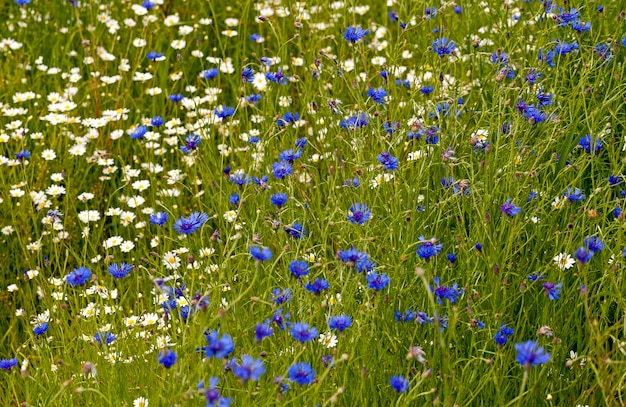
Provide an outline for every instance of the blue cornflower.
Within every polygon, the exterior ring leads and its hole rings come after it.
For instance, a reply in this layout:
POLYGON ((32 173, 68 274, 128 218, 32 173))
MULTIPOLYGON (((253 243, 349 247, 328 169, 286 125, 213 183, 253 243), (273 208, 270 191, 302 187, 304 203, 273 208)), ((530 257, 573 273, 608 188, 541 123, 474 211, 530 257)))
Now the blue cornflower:
POLYGON ((427 241, 423 235, 418 237, 419 240, 418 243, 416 252, 419 258, 429 261, 431 257, 438 256, 442 249, 443 244, 437 244, 438 240, 434 237, 427 241))
POLYGON ((552 99, 553 95, 553 94, 549 93, 545 93, 542 89, 536 95, 538 103, 538 107, 540 108, 554 104, 553 103, 552 99))
POLYGON ((520 213, 521 209, 520 207, 511 202, 511 198, 510 198, 505 201, 505 203, 501 205, 501 211, 506 215, 512 217, 520 213))
POLYGON ((531 68, 525 77, 526 81, 534 85, 537 81, 542 75, 541 71, 540 73, 537 69, 531 68))
POLYGON ((288 312, 285 314, 282 313, 282 308, 278 310, 277 310, 272 317, 272 322, 276 324, 281 330, 285 330, 285 328, 290 326, 292 324, 286 320, 290 318, 290 313, 288 312))
POLYGON ((500 328, 497 332, 494 337, 495 342, 500 346, 504 346, 508 341, 508 337, 514 333, 514 329, 508 327, 504 324, 502 324, 500 328))
POLYGON ((608 181, 610 187, 614 187, 618 185, 622 182, 622 180, 621 176, 617 176, 612 174, 612 175, 609 176, 608 181))
POLYGON ((286 161, 290 163, 294 163, 293 162, 301 157, 303 152, 302 149, 298 149, 295 151, 291 149, 290 149, 282 151, 279 155, 279 159, 282 161, 286 161))
POLYGON ((574 254, 574 257, 583 265, 590 261, 593 256, 596 253, 593 251, 589 251, 583 247, 579 247, 574 254))
POLYGON ((598 138, 595 139, 595 143, 594 141, 589 134, 587 134, 583 137, 581 137, 579 142, 578 147, 582 148, 588 153, 592 153, 592 146, 595 154, 596 154, 600 152, 602 148, 601 140, 598 138))
POLYGON ((164 60, 165 58, 162 53, 154 51, 151 51, 147 53, 146 58, 151 61, 157 61, 164 60))
POLYGON ((186 218, 182 217, 175 221, 173 227, 175 231, 179 233, 188 235, 197 231, 209 218, 207 214, 203 212, 194 212, 186 218))
POLYGON ((209 389, 205 389, 203 380, 199 382, 197 387, 204 395, 206 399, 206 403, 205 407, 229 407, 233 400, 232 398, 226 398, 222 397, 218 389, 216 388, 219 382, 218 378, 214 377, 210 377, 210 385, 209 389))
POLYGON ((295 239, 300 239, 305 236, 306 236, 306 232, 304 230, 303 225, 297 222, 294 222, 292 226, 285 227, 284 229, 287 234, 295 239))
POLYGON ((166 368, 168 369, 174 365, 176 363, 177 357, 176 353, 170 349, 166 349, 168 350, 163 350, 159 353, 157 357, 158 359, 158 363, 162 365, 166 368))
POLYGON ((531 340, 521 343, 516 343, 515 348, 517 352, 517 356, 516 360, 522 367, 526 368, 533 367, 537 365, 547 363, 550 359, 550 353, 545 353, 543 347, 539 347, 537 342, 531 340))
POLYGON ((0 370, 10 371, 13 367, 17 366, 19 362, 16 358, 12 358, 8 359, 0 359, 0 370))
POLYGON ((15 3, 20 6, 24 6, 30 4, 32 0, 14 0, 15 3))
POLYGON ((591 23, 590 22, 586 22, 586 23, 579 19, 577 19, 577 20, 571 23, 571 28, 575 31, 579 33, 583 32, 587 32, 590 31, 591 27, 591 23))
POLYGON ((464 292, 464 288, 458 288, 458 285, 455 283, 452 287, 440 286, 440 281, 439 277, 432 277, 435 285, 430 287, 436 298, 438 303, 441 304, 443 299, 447 299, 451 303, 455 303, 458 297, 464 292))
POLYGON ((69 284, 73 286, 84 285, 91 276, 92 274, 91 270, 86 267, 82 266, 75 269, 71 272, 65 277, 65 281, 69 284))
POLYGON ((150 10, 155 7, 156 4, 153 1, 149 0, 144 0, 142 3, 142 7, 147 8, 145 9, 150 10))
POLYGON ((256 260, 261 262, 264 261, 271 259, 272 255, 272 251, 269 248, 265 247, 256 246, 252 246, 250 249, 250 253, 252 257, 256 260))
POLYGON ((419 89, 420 93, 424 94, 422 95, 427 95, 431 94, 434 90, 434 86, 430 85, 426 85, 428 86, 424 86, 419 89))
POLYGON ((219 70, 216 68, 210 68, 210 69, 202 71, 199 76, 201 78, 209 80, 214 78, 219 75, 219 70))
POLYGON ((284 127, 291 123, 295 123, 295 122, 299 121, 300 117, 298 112, 285 112, 282 117, 277 120, 277 125, 280 127, 284 127))
POLYGON ((159 127, 164 124, 164 119, 160 116, 153 116, 155 117, 151 118, 150 124, 155 127, 159 127))
POLYGON ((186 153, 184 154, 190 153, 195 150, 196 150, 201 141, 201 137, 195 134, 191 134, 186 137, 185 141, 186 145, 180 147, 181 152, 186 153))
POLYGON ((461 14, 463 10, 462 7, 463 6, 457 5, 453 8, 454 13, 459 14, 461 14))
POLYGON ((383 273, 371 272, 366 277, 368 288, 378 291, 383 289, 389 285, 390 279, 387 275, 383 273))
POLYGON ((342 314, 340 315, 329 318, 328 323, 329 328, 332 330, 344 331, 352 325, 352 319, 348 315, 342 314))
POLYGON ((240 202, 240 196, 238 193, 234 193, 230 195, 228 199, 229 203, 235 206, 238 206, 240 202))
POLYGON ((420 325, 426 323, 432 323, 433 321, 433 319, 428 316, 426 312, 419 311, 416 315, 416 322, 420 324, 420 325))
POLYGON ((497 52, 492 54, 490 58, 492 64, 498 65, 502 65, 506 66, 509 62, 509 58, 507 53, 505 52, 497 52))
POLYGON ((584 245, 589 251, 596 252, 602 251, 606 246, 606 243, 599 238, 597 237, 592 236, 590 237, 585 237, 584 240, 584 245))
POLYGON ((347 215, 347 219, 352 223, 355 223, 361 225, 368 221, 371 217, 371 213, 369 209, 366 205, 360 203, 356 203, 350 207, 347 215))
POLYGON ((224 119, 226 118, 234 115, 235 109, 232 107, 221 105, 214 110, 214 114, 219 118, 224 119))
POLYGON ((452 41, 447 38, 442 37, 432 42, 432 47, 434 52, 435 52, 442 58, 446 56, 451 54, 456 48, 456 44, 452 41))
POLYGON ((151 214, 149 218, 150 223, 155 225, 162 226, 167 222, 168 218, 168 217, 167 213, 163 212, 157 212, 152 214, 151 214))
POLYGON ((375 88, 370 88, 367 92, 368 97, 369 97, 374 101, 382 105, 385 105, 385 101, 384 98, 388 95, 387 91, 383 88, 373 89, 375 88))
POLYGON ((287 202, 288 198, 287 194, 283 193, 278 193, 271 195, 270 200, 272 204, 278 207, 282 206, 287 202))
POLYGON ((324 279, 316 278, 313 282, 309 282, 305 285, 305 289, 311 292, 316 295, 320 295, 323 291, 327 290, 330 286, 328 281, 324 279))
POLYGON ((198 352, 204 352, 207 358, 214 357, 218 359, 225 359, 234 349, 234 343, 231 336, 225 333, 220 339, 218 330, 211 330, 212 331, 205 331, 204 335, 207 341, 207 346, 195 349, 198 352))
POLYGON ((183 100, 184 99, 184 95, 182 94, 172 94, 168 96, 168 98, 169 100, 175 103, 177 103, 183 100))
POLYGON ((131 139, 143 139, 148 130, 147 126, 141 125, 139 126, 138 126, 130 133, 131 139))
POLYGON ((132 266, 126 263, 111 263, 108 268, 108 273, 112 276, 117 279, 120 279, 128 275, 132 270, 132 266))
POLYGON ((290 366, 288 370, 288 377, 291 381, 295 382, 299 385, 307 385, 312 383, 315 379, 315 372, 311 365, 307 363, 303 362, 297 362, 290 366))
POLYGON ((566 55, 573 52, 575 53, 578 52, 579 45, 575 42, 571 43, 562 42, 560 41, 556 44, 554 52, 558 55, 566 55))
POLYGON ((409 380, 404 377, 405 376, 396 375, 392 377, 391 376, 390 383, 391 385, 394 390, 398 392, 403 393, 407 392, 409 388, 409 380))
POLYGON ((255 330, 255 338, 256 342, 261 342, 263 339, 272 335, 274 331, 273 330, 269 323, 269 319, 263 323, 260 323, 256 325, 255 330))
POLYGON ((291 274, 297 278, 301 278, 303 276, 309 273, 309 271, 308 264, 304 261, 298 260, 294 260, 290 263, 289 268, 291 274))
POLYGON ((560 13, 555 15, 555 21, 558 23, 559 27, 566 27, 569 23, 574 22, 579 16, 579 11, 573 8, 568 12, 564 12, 561 7, 559 10, 560 13))
POLYGON ((569 202, 579 202, 584 200, 585 199, 585 195, 580 189, 576 188, 573 191, 572 188, 567 188, 567 189, 563 194, 564 198, 565 196, 569 202))
POLYGON ((44 334, 48 329, 49 328, 48 323, 44 323, 46 322, 43 323, 38 325, 34 327, 33 331, 35 335, 39 336, 44 334))
MULTIPOLYGON (((236 185, 240 187, 244 185, 248 184, 252 181, 251 180, 250 176, 242 172, 235 172, 235 173, 229 175, 229 180, 236 185)), ((226 172, 226 168, 225 170, 225 174, 226 172)))
POLYGON ((237 364, 235 359, 230 361, 229 366, 232 370, 233 374, 245 382, 249 380, 258 381, 263 373, 265 373, 265 368, 261 359, 254 359, 252 356, 243 354, 241 364, 237 364))
POLYGON ((404 313, 402 313, 398 310, 394 311, 394 318, 396 322, 410 322, 416 319, 417 314, 408 308, 404 313))
POLYGON ((396 170, 398 167, 398 159, 395 157, 390 154, 392 153, 386 152, 382 152, 377 156, 377 160, 382 164, 384 165, 386 170, 396 170))
POLYGON ((292 292, 290 289, 286 289, 274 288, 271 295, 270 294, 270 299, 278 305, 280 305, 289 301, 292 297, 292 292))
POLYGON ((346 30, 343 35, 346 40, 355 43, 363 38, 367 35, 368 35, 370 31, 368 30, 363 30, 360 26, 354 27, 356 26, 349 26, 346 30))
POLYGON ((562 283, 555 284, 550 282, 547 282, 543 284, 543 289, 545 290, 545 294, 547 295, 550 300, 558 300, 561 292, 562 283))
POLYGON ((433 6, 434 7, 427 7, 425 10, 424 15, 428 18, 426 19, 431 19, 435 17, 437 13, 437 8, 433 6))
POLYGON ((249 36, 249 38, 250 40, 256 43, 260 43, 264 41, 264 39, 261 35, 257 33, 254 33, 249 36))
POLYGON ((451 264, 454 264, 456 261, 457 257, 455 253, 448 253, 446 256, 446 257, 451 264))
POLYGON ((368 125, 369 119, 364 113, 360 113, 360 115, 352 116, 345 119, 340 122, 340 127, 344 128, 348 130, 353 130, 356 128, 364 127, 368 125))
POLYGON ((316 327, 311 327, 306 323, 297 322, 292 325, 290 331, 291 336, 295 339, 303 343, 310 341, 318 337, 319 332, 316 327))
POLYGON ((291 164, 287 161, 280 161, 272 164, 272 166, 273 176, 278 179, 283 179, 290 175, 293 171, 293 168, 291 164))

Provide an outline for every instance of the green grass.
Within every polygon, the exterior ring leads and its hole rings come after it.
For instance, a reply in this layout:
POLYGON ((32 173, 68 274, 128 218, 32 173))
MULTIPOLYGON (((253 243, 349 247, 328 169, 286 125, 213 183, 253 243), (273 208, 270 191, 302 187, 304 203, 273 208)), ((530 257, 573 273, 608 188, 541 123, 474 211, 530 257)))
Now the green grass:
POLYGON ((143 396, 152 405, 210 405, 197 384, 219 378, 218 391, 235 405, 492 406, 623 405, 626 290, 624 280, 624 221, 615 209, 623 207, 625 105, 623 20, 619 2, 570 4, 547 15, 541 2, 460 1, 461 14, 450 4, 371 2, 367 11, 357 2, 267 4, 164 0, 143 15, 131 1, 60 3, 37 0, 21 7, 12 2, 0 6, 0 99, 3 114, 0 135, 0 264, 0 360, 17 359, 17 365, 2 372, 1 405, 139 405, 143 396), (302 344, 271 320, 277 311, 289 314, 288 323, 304 322, 326 335, 330 316, 349 315, 353 324, 343 332, 333 331, 337 343, 328 348, 316 337, 302 344), (212 330, 232 336, 234 348, 226 359, 206 358, 197 349, 208 345, 203 333, 212 330), (370 288, 361 262, 342 262, 341 255, 352 248, 369 255, 371 271, 390 277, 389 284, 380 290, 370 288), (520 366, 515 344, 535 340, 551 357, 545 365, 520 366), (559 254, 574 256, 591 236, 605 243, 587 263, 578 261, 565 270, 553 260, 559 254), (271 166, 305 137, 307 141, 289 176, 277 177, 271 166), (244 381, 235 366, 245 354, 262 360, 265 372, 257 380, 244 381), (299 386, 288 374, 295 362, 308 362, 316 372, 313 383, 299 386), (177 233, 177 219, 204 212, 209 219, 189 235, 177 233), (370 208, 372 217, 361 225, 348 220, 349 208, 357 202, 370 208), (571 23, 557 24, 574 7, 592 30, 578 33, 571 23), (74 286, 64 278, 81 266, 93 272, 85 283, 74 286), (370 30, 363 39, 352 44, 343 37, 348 25, 370 30), (117 280, 106 270, 122 261, 133 266, 128 276, 117 280), (433 48, 438 38, 452 39, 457 49, 441 56, 433 48), (434 237, 441 251, 426 260, 419 246, 434 237), (298 280, 289 270, 292 260, 305 260, 309 272, 298 280), (252 246, 271 248, 272 257, 261 263, 249 254, 252 246), (162 349, 175 351, 177 362, 168 369, 157 361, 162 349), (362 113, 369 119, 365 127, 346 129, 342 122, 362 113), (256 342, 255 327, 268 320, 274 334, 256 342), (406 392, 395 392, 389 380, 398 374, 410 381, 406 392), (316 279, 325 279, 330 287, 317 296, 305 288, 316 279), (292 291, 290 301, 277 305, 271 293, 278 288, 292 291), (515 332, 500 346, 494 337, 503 323, 515 332), (367 93, 370 88, 387 90, 386 104, 377 104, 367 93), (396 169, 386 169, 377 156, 385 151, 398 160, 396 169), (234 107, 233 117, 219 118, 213 111, 220 105, 234 107), (181 150, 191 133, 202 139, 188 154, 181 150), (509 217, 501 207, 509 198, 521 211, 509 217), (574 51, 559 56, 557 42, 578 44, 574 51), (110 331, 116 340, 100 345, 94 335, 110 331), (395 312, 420 313, 409 322, 397 322, 395 312), (163 227, 150 222, 151 213, 168 214, 163 227), (245 67, 259 74, 251 84, 240 77, 245 67), (298 112, 300 121, 282 126, 286 112, 298 112), (280 208, 269 198, 280 191, 289 196, 280 208), (549 298, 547 284, 562 284, 558 298, 549 298), (287 233, 297 222, 306 232, 298 239, 287 233), (550 103, 538 108, 537 93, 551 94, 550 103), (282 70, 283 84, 262 79, 282 70), (179 267, 166 266, 165 255, 178 256, 179 267), (130 136, 143 124, 148 132, 141 139, 130 136), (161 52, 164 60, 147 60, 149 51, 161 52), (525 78, 533 69, 541 73, 535 83, 525 78), (201 75, 214 67, 219 71, 211 80, 201 75), (244 100, 255 93, 262 96, 255 105, 244 100), (161 127, 149 124, 155 115, 164 118, 161 127), (38 336, 34 330, 45 321, 49 328, 38 336), (176 308, 165 311, 164 300, 176 302, 176 308), (45 150, 54 150, 55 159, 43 159, 45 150), (116 237, 127 246, 107 246, 116 237), (588 152, 581 138, 591 135, 588 152), (89 210, 99 218, 85 222, 89 210), (50 210, 61 211, 56 224, 50 210), (76 105, 64 113, 63 102, 76 105), (177 104, 168 97, 185 95, 177 104), (570 196, 577 188, 584 199, 570 196), (387 16, 394 9, 399 22, 387 16))

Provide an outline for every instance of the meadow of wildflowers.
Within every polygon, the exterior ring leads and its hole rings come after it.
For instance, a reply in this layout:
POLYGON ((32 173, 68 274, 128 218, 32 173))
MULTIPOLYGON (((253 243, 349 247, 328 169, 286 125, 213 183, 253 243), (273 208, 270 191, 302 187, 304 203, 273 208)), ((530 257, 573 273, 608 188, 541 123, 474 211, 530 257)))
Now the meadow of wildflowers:
POLYGON ((0 355, 1 405, 40 406, 269 406, 472 406, 477 405, 618 406, 626 404, 626 239, 625 232, 626 116, 626 6, 620 1, 487 0, 483 1, 355 1, 59 0, 7 0, 0 5, 0 210, 0 355))

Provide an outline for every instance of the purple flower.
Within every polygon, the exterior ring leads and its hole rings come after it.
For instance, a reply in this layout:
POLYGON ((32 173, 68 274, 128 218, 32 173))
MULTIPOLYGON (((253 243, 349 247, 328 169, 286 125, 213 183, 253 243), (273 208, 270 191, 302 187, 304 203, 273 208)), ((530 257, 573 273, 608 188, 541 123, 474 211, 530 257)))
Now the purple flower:
POLYGON ((501 205, 501 211, 508 216, 512 217, 518 214, 521 210, 521 208, 513 203, 512 203, 510 198, 505 201, 505 203, 501 205))
POLYGON ((256 325, 255 330, 255 338, 256 342, 260 342, 265 338, 271 336, 273 333, 273 329, 270 325, 269 320, 262 323, 260 323, 256 325))
POLYGON ((44 334, 48 329, 48 323, 42 323, 42 324, 35 326, 33 331, 35 335, 39 336, 44 334))
POLYGON ((417 254, 420 258, 428 261, 431 258, 438 255, 442 249, 443 244, 437 244, 438 239, 434 238, 434 237, 427 241, 423 235, 418 237, 419 241, 417 247, 417 254))
POLYGON ((583 265, 590 261, 593 256, 595 252, 586 250, 584 247, 579 247, 574 254, 574 257, 583 265))
POLYGON ((355 43, 363 38, 368 34, 369 34, 369 30, 363 30, 361 27, 349 26, 346 30, 343 35, 346 40, 355 43))
POLYGON ((18 365, 18 360, 15 358, 11 358, 9 359, 0 359, 0 369, 2 370, 9 371, 14 367, 18 365))
POLYGON ((237 364, 235 359, 231 360, 228 365, 232 370, 233 374, 245 382, 250 380, 254 381, 258 381, 263 373, 265 373, 265 368, 261 359, 255 359, 249 355, 243 355, 241 363, 237 364))
POLYGON ((516 343, 515 348, 517 352, 517 357, 516 359, 518 363, 525 368, 532 367, 541 364, 547 363, 550 359, 550 353, 545 353, 543 347, 538 347, 537 342, 531 340, 521 343, 516 343))
POLYGON ((297 278, 300 278, 305 275, 309 273, 309 271, 308 264, 304 261, 299 260, 295 260, 290 263, 289 268, 291 274, 297 278))
POLYGON ((175 221, 173 227, 176 232, 188 235, 197 231, 209 218, 207 214, 203 212, 193 212, 188 218, 182 217, 175 221))
POLYGON ((341 332, 350 327, 352 323, 352 319, 348 315, 342 314, 342 315, 330 317, 328 321, 328 325, 331 330, 337 330, 341 332))
POLYGON ((504 346, 508 341, 508 337, 514 333, 513 329, 508 327, 504 324, 502 324, 500 328, 497 332, 494 337, 495 342, 500 346, 504 346))
POLYGON ((558 300, 561 292, 562 283, 555 284, 550 282, 547 282, 543 284, 543 290, 544 288, 546 294, 550 300, 558 300))
POLYGON ((432 48, 439 56, 441 58, 445 57, 446 55, 450 55, 456 48, 456 44, 452 41, 446 38, 440 38, 432 42, 432 48))
POLYGON ((350 207, 347 215, 347 219, 352 223, 355 223, 361 225, 368 221, 371 217, 371 212, 367 206, 360 203, 356 203, 350 207))
POLYGON ((70 285, 75 286, 84 285, 91 276, 93 274, 89 268, 82 266, 83 267, 76 268, 65 277, 65 281, 70 285))
POLYGON ((158 363, 162 365, 166 368, 168 369, 174 365, 176 363, 177 357, 176 353, 170 349, 169 349, 161 351, 158 355, 158 363))
POLYGON ((200 391, 204 393, 207 402, 206 403, 205 407, 229 407, 233 400, 232 398, 226 398, 222 397, 217 387, 219 380, 215 377, 210 377, 210 385, 209 389, 205 389, 203 380, 199 382, 197 387, 200 391))
POLYGON ((314 282, 309 282, 305 285, 305 289, 311 292, 316 295, 320 295, 323 291, 327 290, 330 286, 327 280, 318 278, 313 281, 314 282))
POLYGON ((308 323, 302 323, 298 322, 298 323, 293 324, 290 330, 291 336, 295 339, 303 343, 316 339, 319 333, 316 327, 309 327, 308 323))
POLYGON ((121 263, 117 264, 115 263, 111 263, 108 268, 108 273, 112 276, 117 279, 120 279, 124 277, 130 273, 132 269, 132 266, 126 263, 121 263))
POLYGON ((306 385, 310 384, 314 381, 315 377, 315 372, 310 364, 303 362, 299 362, 292 364, 288 370, 288 376, 290 380, 295 382, 299 385, 306 385))
POLYGON ((389 285, 390 279, 386 274, 382 273, 371 272, 371 273, 367 275, 366 280, 367 280, 368 288, 378 291, 383 289, 389 285))
POLYGON ((409 388, 409 380, 404 377, 404 376, 397 375, 392 377, 391 376, 390 383, 391 385, 394 390, 398 392, 403 393, 407 392, 409 388))
POLYGON ((256 246, 252 246, 250 249, 250 253, 252 257, 256 260, 261 262, 269 260, 272 256, 272 252, 269 248, 265 247, 256 246))
POLYGON ((211 331, 205 331, 204 334, 205 338, 207 341, 207 346, 200 348, 196 349, 197 352, 205 352, 206 357, 209 358, 214 356, 218 359, 223 359, 227 357, 234 349, 234 343, 231 336, 225 333, 220 339, 219 332, 215 330, 211 331))
POLYGON ((377 156, 377 160, 384 165, 386 170, 396 170, 398 167, 398 159, 395 157, 390 154, 392 153, 386 152, 382 152, 377 156))
POLYGON ((167 213, 163 212, 157 212, 152 214, 151 214, 149 218, 150 223, 155 225, 162 226, 167 222, 168 218, 168 217, 167 213))

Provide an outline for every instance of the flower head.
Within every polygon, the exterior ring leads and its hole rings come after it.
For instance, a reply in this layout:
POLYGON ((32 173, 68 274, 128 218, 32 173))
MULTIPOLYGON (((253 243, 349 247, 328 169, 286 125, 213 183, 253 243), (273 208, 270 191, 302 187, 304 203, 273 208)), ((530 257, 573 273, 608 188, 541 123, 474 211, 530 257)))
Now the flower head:
POLYGON ((169 349, 161 351, 158 355, 158 363, 162 365, 166 368, 168 369, 174 365, 176 363, 177 357, 176 353, 170 349, 169 349))
POLYGON ((404 377, 404 376, 397 375, 392 377, 391 376, 390 383, 391 385, 394 390, 398 392, 403 393, 407 392, 409 388, 409 380, 404 377))
POLYGON ((352 223, 355 223, 361 225, 368 221, 371 217, 371 212, 367 206, 360 203, 356 203, 350 207, 347 215, 347 219, 352 223))
POLYGON ((512 217, 518 214, 521 210, 521 208, 513 203, 512 203, 510 198, 505 201, 505 203, 501 205, 501 211, 506 215, 510 217, 512 217))
POLYGON ((355 43, 363 38, 367 35, 369 34, 369 30, 363 30, 361 27, 349 26, 346 30, 343 35, 346 40, 352 42, 350 43, 355 43))
POLYGON ((543 347, 538 347, 537 342, 531 340, 521 343, 516 343, 515 348, 517 352, 517 362, 525 368, 532 367, 541 364, 547 363, 550 359, 550 353, 545 353, 543 347))
POLYGON ((175 221, 173 226, 176 232, 188 235, 198 230, 209 218, 207 214, 203 212, 194 212, 188 218, 182 217, 175 221))
POLYGON ((310 384, 314 381, 315 377, 315 372, 310 364, 303 362, 297 362, 290 366, 288 370, 288 376, 290 380, 295 382, 299 385, 306 385, 310 384))
POLYGON ((108 273, 112 276, 117 279, 120 279, 124 277, 130 273, 132 269, 132 266, 126 263, 111 263, 108 268, 108 273))
POLYGON ((65 281, 70 285, 75 286, 84 285, 91 276, 92 274, 91 270, 86 267, 82 266, 75 269, 71 272, 65 277, 65 281))

